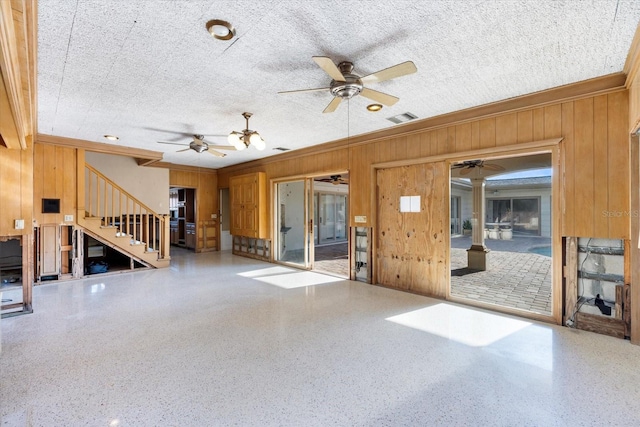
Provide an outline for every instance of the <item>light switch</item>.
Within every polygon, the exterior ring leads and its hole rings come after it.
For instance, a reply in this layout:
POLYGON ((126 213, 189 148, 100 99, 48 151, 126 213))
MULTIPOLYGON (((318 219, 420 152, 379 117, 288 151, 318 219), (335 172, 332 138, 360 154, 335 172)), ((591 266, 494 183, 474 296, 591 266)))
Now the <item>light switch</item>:
POLYGON ((365 216, 355 216, 354 218, 354 222, 357 223, 366 223, 367 221, 367 217, 365 216))
POLYGON ((17 229, 24 229, 24 220, 22 219, 16 219, 15 221, 14 228, 17 229))
POLYGON ((73 215, 64 215, 64 221, 67 222, 72 222, 73 220, 73 215))

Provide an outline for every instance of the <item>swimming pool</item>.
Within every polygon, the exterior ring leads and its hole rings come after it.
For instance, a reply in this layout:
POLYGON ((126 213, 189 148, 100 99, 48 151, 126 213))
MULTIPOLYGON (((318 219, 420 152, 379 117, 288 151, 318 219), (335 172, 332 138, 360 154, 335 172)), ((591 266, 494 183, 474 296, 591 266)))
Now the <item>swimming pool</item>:
POLYGON ((538 246, 536 247, 532 247, 528 249, 528 251, 534 253, 545 256, 550 257, 551 257, 551 250, 552 252, 551 246, 538 246))

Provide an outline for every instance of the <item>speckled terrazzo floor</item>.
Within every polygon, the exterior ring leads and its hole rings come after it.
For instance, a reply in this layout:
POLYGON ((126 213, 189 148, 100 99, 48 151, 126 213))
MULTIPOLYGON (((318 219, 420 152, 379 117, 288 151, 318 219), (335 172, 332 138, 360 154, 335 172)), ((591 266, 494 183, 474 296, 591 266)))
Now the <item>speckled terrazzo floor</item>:
POLYGON ((175 250, 171 268, 121 274, 35 287, 33 314, 1 320, 0 389, 0 426, 387 426, 427 425, 516 426, 640 425, 640 348, 618 339, 497 314, 393 290, 220 253, 195 254, 175 250))

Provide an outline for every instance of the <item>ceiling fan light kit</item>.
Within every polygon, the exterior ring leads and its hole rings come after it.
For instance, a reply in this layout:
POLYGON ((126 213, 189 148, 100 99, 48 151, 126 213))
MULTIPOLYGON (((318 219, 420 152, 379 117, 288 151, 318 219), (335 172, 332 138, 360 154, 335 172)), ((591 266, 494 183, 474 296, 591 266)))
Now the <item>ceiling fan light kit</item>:
POLYGON ((229 144, 235 147, 239 151, 243 150, 251 145, 260 151, 264 150, 266 148, 266 144, 258 132, 249 129, 249 119, 252 115, 252 113, 245 112, 241 114, 246 119, 246 128, 242 131, 232 131, 228 136, 228 140, 229 144))

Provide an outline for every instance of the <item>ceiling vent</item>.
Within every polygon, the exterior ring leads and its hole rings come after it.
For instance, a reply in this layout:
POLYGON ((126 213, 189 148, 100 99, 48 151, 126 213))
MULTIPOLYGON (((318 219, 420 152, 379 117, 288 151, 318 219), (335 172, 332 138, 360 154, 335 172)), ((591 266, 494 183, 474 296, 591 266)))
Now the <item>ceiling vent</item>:
POLYGON ((386 119, 396 124, 406 123, 407 122, 418 118, 417 116, 411 113, 407 112, 391 117, 390 117, 386 119))
POLYGON ((289 148, 281 147, 277 147, 273 148, 273 150, 284 151, 282 152, 287 151, 291 150, 289 148))

